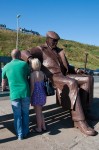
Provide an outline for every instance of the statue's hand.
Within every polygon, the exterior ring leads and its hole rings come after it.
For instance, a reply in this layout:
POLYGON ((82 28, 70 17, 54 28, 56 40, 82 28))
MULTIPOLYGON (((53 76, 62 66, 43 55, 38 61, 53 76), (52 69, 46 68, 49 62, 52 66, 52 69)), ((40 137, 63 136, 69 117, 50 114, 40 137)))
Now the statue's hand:
POLYGON ((76 71, 77 74, 85 74, 85 71, 81 69, 78 68, 76 71))
POLYGON ((28 61, 31 65, 31 60, 34 58, 30 57, 29 56, 28 61))

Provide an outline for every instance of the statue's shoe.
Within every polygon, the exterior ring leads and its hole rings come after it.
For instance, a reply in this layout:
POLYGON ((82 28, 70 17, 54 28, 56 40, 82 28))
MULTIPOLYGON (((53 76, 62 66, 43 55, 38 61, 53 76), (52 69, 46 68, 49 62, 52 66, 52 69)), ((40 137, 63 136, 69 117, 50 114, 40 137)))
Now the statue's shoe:
POLYGON ((97 133, 95 130, 90 127, 89 126, 85 120, 83 121, 75 121, 74 123, 74 127, 79 128, 80 131, 88 136, 95 136, 97 133))

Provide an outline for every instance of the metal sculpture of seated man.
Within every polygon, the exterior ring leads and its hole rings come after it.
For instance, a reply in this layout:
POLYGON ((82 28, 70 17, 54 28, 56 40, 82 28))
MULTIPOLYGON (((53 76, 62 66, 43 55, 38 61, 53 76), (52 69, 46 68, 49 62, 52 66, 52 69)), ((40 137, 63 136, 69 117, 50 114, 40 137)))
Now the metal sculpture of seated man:
POLYGON ((46 35, 46 43, 43 45, 32 48, 28 50, 23 50, 21 53, 21 55, 22 59, 28 62, 31 62, 31 59, 37 57, 42 63, 42 71, 47 75, 45 76, 49 77, 53 84, 56 89, 57 93, 56 94, 58 103, 64 108, 64 109, 68 107, 71 111, 72 120, 74 121, 74 126, 80 129, 80 131, 89 136, 91 136, 96 135, 96 131, 90 127, 86 121, 85 116, 86 113, 85 112, 93 98, 93 77, 87 75, 79 74, 83 72, 81 70, 74 67, 70 66, 68 62, 64 52, 63 49, 57 47, 58 41, 60 38, 58 34, 52 31, 48 31, 46 35))

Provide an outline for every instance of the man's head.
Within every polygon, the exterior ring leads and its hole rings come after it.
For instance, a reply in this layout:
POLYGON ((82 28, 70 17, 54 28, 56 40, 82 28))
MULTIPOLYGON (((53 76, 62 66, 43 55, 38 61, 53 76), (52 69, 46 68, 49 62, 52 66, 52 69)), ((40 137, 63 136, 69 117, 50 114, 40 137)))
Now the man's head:
POLYGON ((56 47, 59 39, 60 39, 59 35, 53 31, 48 31, 46 34, 46 42, 48 46, 52 48, 52 49, 56 47))
POLYGON ((12 59, 20 59, 21 57, 21 53, 18 49, 14 49, 14 51, 13 49, 11 53, 12 59))

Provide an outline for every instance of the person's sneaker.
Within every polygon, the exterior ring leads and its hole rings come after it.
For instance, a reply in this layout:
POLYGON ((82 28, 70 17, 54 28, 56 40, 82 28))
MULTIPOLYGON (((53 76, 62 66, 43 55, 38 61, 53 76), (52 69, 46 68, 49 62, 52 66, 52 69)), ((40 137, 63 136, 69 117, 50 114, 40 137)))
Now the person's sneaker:
POLYGON ((23 138, 19 136, 18 139, 19 140, 23 140, 23 138))

